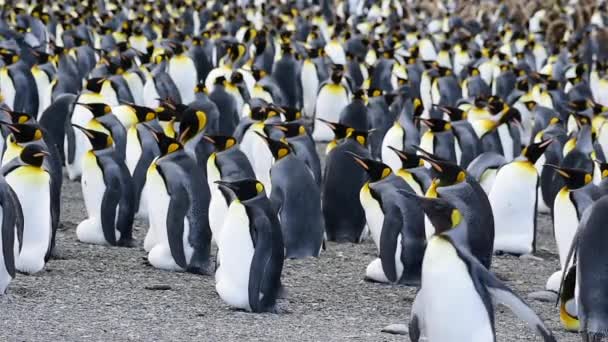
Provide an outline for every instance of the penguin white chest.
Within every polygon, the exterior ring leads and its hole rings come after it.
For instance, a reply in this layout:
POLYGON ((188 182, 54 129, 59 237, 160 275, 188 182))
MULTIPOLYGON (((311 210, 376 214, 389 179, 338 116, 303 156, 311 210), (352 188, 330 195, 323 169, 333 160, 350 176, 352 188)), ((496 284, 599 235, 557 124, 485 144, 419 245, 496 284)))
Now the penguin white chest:
MULTIPOLYGON (((341 112, 349 103, 347 92, 343 85, 330 83, 326 85, 319 91, 316 103, 316 117, 332 122, 339 122, 339 116, 341 112)), ((332 139, 333 133, 328 126, 319 124, 314 127, 313 138, 317 141, 328 141, 332 139)))
POLYGON ((384 214, 381 207, 379 202, 372 196, 368 183, 366 183, 362 188, 360 192, 360 201, 365 213, 367 224, 371 234, 373 240, 378 250, 380 249, 380 241, 384 219, 384 214))
POLYGON ((554 205, 554 232, 560 260, 560 265, 564 270, 567 257, 569 251, 575 234, 578 228, 579 221, 576 209, 570 197, 570 193, 566 188, 562 188, 555 198, 554 205))
POLYGON ((125 161, 128 168, 132 176, 138 163, 141 156, 142 150, 138 136, 137 129, 133 126, 128 129, 127 133, 126 152, 126 156, 125 161))
POLYGON ((249 229, 249 219, 245 207, 238 201, 234 201, 229 207, 227 215, 219 237, 219 241, 218 257, 220 261, 220 265, 216 272, 216 289, 221 298, 231 306, 250 310, 248 292, 251 263, 255 252, 249 229))
POLYGON ((7 68, 5 67, 0 69, 0 91, 4 99, 5 104, 12 109, 14 108, 14 103, 16 92, 16 90, 7 68))
POLYGON ((148 170, 147 175, 145 188, 146 196, 156 199, 148 204, 148 209, 149 229, 144 241, 144 250, 149 251, 158 244, 166 243, 168 248, 167 225, 167 217, 170 198, 169 194, 167 192, 165 183, 162 177, 156 169, 157 166, 153 163, 148 170))
POLYGON ((530 254, 533 250, 533 243, 535 235, 538 175, 534 166, 528 162, 516 161, 502 167, 498 172, 488 197, 494 214, 495 232, 494 250, 518 254, 530 254))
POLYGON ((389 149, 389 146, 400 150, 403 150, 405 130, 396 122, 387 132, 383 140, 381 150, 381 157, 383 162, 390 167, 395 172, 400 169, 402 164, 399 158, 396 153, 389 149))
POLYGON ((24 219, 24 226, 22 248, 16 263, 17 270, 27 273, 35 273, 43 269, 45 263, 44 258, 50 246, 51 232, 50 201, 50 178, 48 173, 40 168, 29 166, 22 166, 11 172, 7 175, 6 180, 15 192, 21 205, 24 219))
POLYGON ((312 117, 314 114, 314 110, 317 94, 319 83, 316 67, 311 61, 305 60, 302 66, 301 76, 301 80, 303 95, 303 114, 308 117, 312 117))
POLYGON ((487 311, 479 294, 476 290, 465 263, 460 258, 451 243, 439 237, 433 237, 429 243, 425 252, 422 268, 422 290, 424 307, 423 311, 427 338, 429 342, 456 341, 487 342, 494 341, 493 333, 487 311))

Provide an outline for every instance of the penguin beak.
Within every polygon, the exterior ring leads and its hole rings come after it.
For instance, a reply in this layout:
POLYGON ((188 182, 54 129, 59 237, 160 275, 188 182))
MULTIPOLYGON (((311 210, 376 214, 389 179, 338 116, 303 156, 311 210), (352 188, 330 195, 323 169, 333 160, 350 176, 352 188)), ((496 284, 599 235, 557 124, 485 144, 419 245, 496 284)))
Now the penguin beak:
POLYGON ((141 124, 148 129, 152 134, 156 142, 159 142, 159 132, 156 131, 153 127, 148 124, 144 122, 141 124))
POLYGON ((429 128, 435 127, 434 126, 433 122, 427 119, 419 118, 419 119, 423 124, 429 128))
POLYGON ((264 135, 259 132, 255 131, 256 134, 261 138, 262 138, 268 145, 269 141, 268 137, 264 135))
POLYGON ((33 155, 35 157, 42 157, 49 156, 50 154, 49 152, 45 151, 41 151, 33 155))
POLYGON ((213 144, 215 144, 215 140, 209 136, 205 135, 204 134, 202 138, 209 142, 213 144))
POLYGON ((276 125, 271 125, 271 126, 276 128, 284 132, 286 132, 289 130, 286 127, 279 124, 274 124, 276 125))
POLYGON ((333 130, 336 128, 335 123, 333 123, 329 121, 319 118, 315 119, 324 123, 330 128, 333 130))
POLYGON ((75 102, 75 105, 79 105, 84 107, 89 110, 92 110, 92 107, 90 105, 78 102, 75 102))
POLYGON ((16 133, 20 133, 20 130, 12 124, 4 121, 0 121, 0 125, 2 125, 6 126, 12 131, 16 133))
POLYGON ((398 155, 401 159, 405 160, 409 159, 408 158, 401 150, 397 149, 396 148, 392 146, 388 146, 388 148, 398 155))
POLYGON ((369 167, 366 162, 362 159, 356 154, 349 151, 346 151, 354 160, 357 164, 365 170, 368 171, 369 169, 369 167))
POLYGON ((571 178, 570 174, 568 172, 556 165, 550 164, 544 164, 545 167, 549 167, 553 169, 557 172, 562 176, 567 179, 571 178))
POLYGON ((412 146, 416 151, 420 152, 420 158, 428 162, 435 170, 439 172, 443 172, 443 169, 434 155, 431 154, 426 151, 418 146, 414 145, 412 146))
POLYGON ((221 188, 228 190, 233 193, 237 190, 234 186, 234 185, 228 182, 218 180, 218 181, 213 182, 216 184, 221 188))
POLYGON ((184 130, 180 135, 179 140, 180 142, 185 143, 185 138, 189 131, 190 131, 191 127, 189 126, 184 129, 184 130))
POLYGON ((72 126, 78 129, 89 138, 93 138, 93 134, 92 134, 85 128, 81 126, 76 124, 72 124, 72 126))

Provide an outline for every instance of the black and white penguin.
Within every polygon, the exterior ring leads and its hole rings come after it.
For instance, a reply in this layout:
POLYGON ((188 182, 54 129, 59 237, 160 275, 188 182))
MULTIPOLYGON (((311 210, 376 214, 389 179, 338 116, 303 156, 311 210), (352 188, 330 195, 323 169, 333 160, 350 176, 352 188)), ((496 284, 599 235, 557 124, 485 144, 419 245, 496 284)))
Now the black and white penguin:
POLYGON ((494 250, 520 255, 534 253, 536 241, 537 198, 539 177, 534 164, 553 140, 548 139, 528 145, 522 152, 520 156, 513 161, 501 167, 498 171, 491 190, 488 196, 492 207, 495 225, 495 233, 494 250))
POLYGON ((5 294, 10 283, 16 276, 16 266, 22 247, 24 222, 21 206, 16 194, 3 177, 0 177, 0 205, 2 213, 2 224, 0 232, 0 295, 5 294))
POLYGON ((284 259, 284 246, 278 217, 265 193, 264 186, 253 178, 230 182, 218 182, 223 192, 232 199, 218 242, 221 247, 218 251, 218 257, 221 262, 215 274, 216 282, 216 290, 222 300, 232 307, 254 312, 277 312, 276 301, 281 289, 281 276, 284 259))
POLYGON ((545 342, 556 342, 555 338, 542 321, 526 303, 485 268, 482 264, 457 242, 455 235, 464 230, 465 221, 461 212, 445 200, 420 198, 420 204, 436 229, 436 233, 429 239, 425 252, 422 267, 422 286, 415 299, 412 308, 409 331, 411 341, 449 341, 453 340, 464 341, 497 341, 494 325, 494 303, 501 303, 507 306, 519 317, 528 323, 545 342), (458 324, 445 324, 446 320, 458 324), (455 317, 464 317, 455 322, 455 317))
MULTIPOLYGON (((340 65, 334 65, 332 71, 330 79, 319 87, 315 109, 315 118, 333 122, 339 122, 339 116, 342 110, 348 105, 350 96, 350 88, 345 84, 344 77, 344 68, 340 65)), ((313 133, 313 138, 317 141, 330 141, 333 135, 331 130, 326 125, 315 125, 313 133)))
POLYGON ((325 229, 321 210, 320 195, 320 190, 312 174, 304 162, 297 157, 287 142, 270 138, 257 133, 266 143, 273 156, 274 161, 270 171, 270 177, 272 189, 269 197, 274 209, 278 214, 281 225, 287 258, 302 258, 319 255, 323 246, 325 229))
POLYGON ((44 160, 50 153, 37 144, 31 144, 24 147, 19 156, 2 167, 2 173, 8 184, 14 191, 22 209, 23 215, 23 233, 19 255, 16 261, 16 269, 24 273, 36 273, 42 270, 49 258, 52 245, 51 189, 51 176, 47 169, 43 167, 44 160))
POLYGON ((409 285, 418 285, 420 280, 420 274, 426 239, 424 229, 424 217, 416 200, 408 197, 403 197, 400 192, 405 191, 415 193, 404 179, 395 175, 387 165, 370 159, 364 159, 352 154, 353 158, 358 165, 365 170, 369 179, 360 190, 359 197, 362 206, 365 212, 366 221, 373 240, 378 250, 378 257, 367 266, 366 279, 383 283, 399 283, 409 285))
POLYGON ((132 227, 135 213, 133 183, 128 169, 123 159, 116 154, 111 136, 101 132, 77 126, 88 138, 93 150, 88 150, 83 159, 81 183, 83 196, 88 217, 77 226, 76 233, 79 240, 86 243, 108 245, 133 246, 132 227))
POLYGON ((281 131, 288 143, 294 151, 295 155, 305 163, 312 173, 316 183, 320 186, 322 179, 321 163, 314 141, 302 124, 296 121, 292 121, 272 125, 281 131))
POLYGON ((321 195, 322 208, 325 221, 327 237, 328 241, 349 242, 360 243, 366 235, 365 222, 365 213, 358 198, 359 193, 366 180, 366 172, 361 169, 347 152, 351 152, 362 158, 371 159, 367 143, 367 132, 350 130, 345 139, 330 151, 326 158, 324 177, 321 195))
POLYGON ((153 135, 157 141, 160 151, 160 156, 152 162, 147 172, 145 188, 148 199, 155 199, 148 201, 148 219, 150 224, 146 239, 149 247, 148 260, 153 267, 173 271, 183 271, 206 274, 210 273, 210 263, 209 258, 211 243, 211 232, 209 226, 207 211, 209 207, 209 190, 195 161, 188 156, 180 143, 158 131, 152 131, 153 135))

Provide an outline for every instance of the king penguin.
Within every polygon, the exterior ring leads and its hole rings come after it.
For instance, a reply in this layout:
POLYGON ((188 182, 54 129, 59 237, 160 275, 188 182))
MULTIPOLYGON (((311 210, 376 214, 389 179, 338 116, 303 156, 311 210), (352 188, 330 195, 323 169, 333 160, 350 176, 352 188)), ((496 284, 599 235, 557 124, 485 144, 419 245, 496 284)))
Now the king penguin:
POLYGON ((2 173, 10 187, 14 190, 23 212, 23 233, 19 255, 16 261, 16 269, 22 272, 32 274, 41 271, 49 257, 52 241, 51 195, 50 188, 51 177, 47 169, 43 167, 44 160, 50 153, 37 144, 31 144, 24 147, 20 154, 19 158, 15 158, 10 162, 2 167, 2 173))
POLYGON ((194 91, 198 81, 197 71, 194 60, 189 56, 180 42, 171 41, 169 44, 173 50, 173 56, 170 58, 168 68, 168 73, 178 90, 183 104, 188 104, 195 100, 194 91))
MULTIPOLYGON (((348 104, 350 91, 343 81, 344 69, 342 65, 334 65, 332 71, 330 79, 319 87, 315 109, 315 118, 333 122, 339 122, 339 116, 341 112, 348 104)), ((313 133, 313 138, 317 141, 321 141, 325 142, 331 140, 333 135, 329 127, 322 125, 315 125, 313 133)))
POLYGON ((517 316, 522 319, 546 342, 556 342, 555 338, 542 321, 525 302, 492 274, 474 257, 465 249, 456 242, 454 237, 466 224, 461 212, 444 199, 435 199, 419 198, 422 208, 437 230, 427 243, 422 266, 422 278, 421 289, 417 294, 412 307, 409 329, 410 340, 414 342, 423 341, 435 342, 444 341, 496 341, 494 322, 495 303, 503 303, 517 316))
POLYGON ((153 131, 153 135, 157 141, 161 156, 154 160, 148 169, 145 188, 148 199, 155 199, 148 201, 148 218, 150 226, 146 238, 149 247, 148 260, 154 267, 165 270, 206 274, 210 274, 210 263, 209 259, 211 242, 211 232, 209 226, 207 211, 209 206, 209 190, 195 161, 190 158, 183 149, 182 145, 175 140, 157 131, 153 131))
POLYGON ((272 189, 269 197, 274 209, 278 214, 286 250, 286 257, 292 259, 319 256, 324 242, 325 230, 320 200, 320 189, 306 164, 296 156, 290 145, 284 141, 274 139, 258 134, 261 138, 265 140, 275 160, 270 170, 270 177, 272 189))
POLYGON ((424 217, 416 200, 401 195, 400 191, 415 192, 405 180, 395 175, 387 165, 370 159, 364 159, 352 154, 353 160, 367 172, 368 180, 360 190, 359 197, 362 206, 365 212, 366 221, 373 240, 378 250, 378 257, 367 266, 366 273, 366 279, 383 283, 398 283, 412 286, 419 285, 422 260, 426 243, 424 228, 424 217))
POLYGON ((2 224, 0 232, 0 296, 5 294, 10 283, 15 278, 16 272, 16 264, 22 247, 23 235, 23 213, 18 199, 16 194, 3 177, 0 177, 0 207, 2 218, 2 224))
POLYGON ((135 213, 133 183, 128 169, 124 161, 115 152, 112 138, 104 133, 76 126, 76 128, 80 129, 90 141, 93 150, 88 150, 83 159, 81 183, 83 195, 88 217, 77 226, 76 233, 79 241, 92 244, 133 246, 132 229, 134 214, 135 213))
POLYGON ((218 241, 221 247, 218 251, 218 258, 222 261, 215 273, 216 283, 216 290, 222 300, 232 307, 253 312, 277 312, 276 302, 281 286, 281 276, 284 259, 284 247, 279 220, 270 202, 265 193, 264 186, 259 182, 253 179, 245 179, 233 182, 217 182, 223 190, 232 200, 218 241))
POLYGON ((552 142, 551 138, 540 142, 531 144, 524 149, 519 157, 499 169, 488 197, 492 207, 495 225, 495 233, 494 252, 505 252, 518 255, 529 254, 535 252, 536 236, 537 200, 539 177, 534 164, 552 142))

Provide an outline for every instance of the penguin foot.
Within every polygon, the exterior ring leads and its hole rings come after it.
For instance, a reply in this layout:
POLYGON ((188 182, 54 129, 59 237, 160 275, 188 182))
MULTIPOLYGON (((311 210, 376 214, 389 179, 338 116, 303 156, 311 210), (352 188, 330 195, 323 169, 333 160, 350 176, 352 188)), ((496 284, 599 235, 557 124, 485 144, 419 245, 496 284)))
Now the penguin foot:
POLYGON ((201 275, 209 276, 213 275, 215 270, 214 269, 213 265, 211 263, 207 262, 200 265, 194 264, 189 265, 186 271, 190 273, 201 275))
POLYGON ((121 247, 132 248, 136 247, 137 245, 137 243, 135 239, 131 238, 122 238, 122 237, 117 241, 116 245, 121 247))

